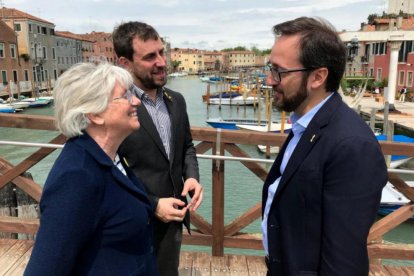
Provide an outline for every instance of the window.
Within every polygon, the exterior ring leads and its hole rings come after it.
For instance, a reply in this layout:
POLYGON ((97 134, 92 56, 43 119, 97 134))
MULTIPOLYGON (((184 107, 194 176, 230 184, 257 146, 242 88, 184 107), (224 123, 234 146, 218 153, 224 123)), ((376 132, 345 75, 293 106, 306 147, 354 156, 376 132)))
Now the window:
POLYGON ((7 79, 7 72, 4 70, 1 71, 2 79, 2 83, 4 83, 8 82, 7 79))
POLYGON ((24 72, 24 80, 27 81, 29 80, 29 73, 27 69, 25 69, 24 72))
POLYGON ((21 24, 19 23, 15 23, 14 25, 14 29, 16 32, 20 32, 21 30, 21 24))
POLYGON ((38 27, 37 25, 37 33, 41 33, 41 31, 39 30, 41 30, 39 25, 38 27))
POLYGON ((36 67, 33 66, 32 68, 33 76, 33 81, 36 82, 37 82, 36 67))
POLYGON ((47 34, 47 28, 46 27, 42 27, 41 30, 42 35, 43 34, 47 34))
POLYGON ((47 59, 47 54, 46 47, 42 47, 42 50, 43 58, 47 59))
POLYGON ((412 87, 413 85, 413 73, 414 72, 410 71, 408 72, 407 73, 407 79, 406 86, 408 87, 412 87))
POLYGON ((56 57, 55 48, 52 48, 52 59, 55 60, 56 60, 56 57))
POLYGON ((28 24, 30 34, 31 33, 33 32, 32 25, 33 24, 28 24))
POLYGON ((58 78, 57 73, 57 69, 54 69, 54 79, 56 80, 58 78))
POLYGON ((4 43, 0 43, 0 58, 4 58, 5 57, 4 48, 4 43))
POLYGON ((398 77, 399 75, 398 80, 398 82, 399 86, 403 86, 404 85, 405 71, 400 71, 398 77))
POLYGON ((381 81, 382 79, 382 68, 377 68, 377 74, 376 79, 377 81, 381 81))
POLYGON ((12 71, 13 75, 13 82, 16 83, 18 82, 18 77, 17 70, 14 70, 12 71))
POLYGON ((11 57, 14 58, 16 58, 16 45, 14 44, 10 44, 11 57))

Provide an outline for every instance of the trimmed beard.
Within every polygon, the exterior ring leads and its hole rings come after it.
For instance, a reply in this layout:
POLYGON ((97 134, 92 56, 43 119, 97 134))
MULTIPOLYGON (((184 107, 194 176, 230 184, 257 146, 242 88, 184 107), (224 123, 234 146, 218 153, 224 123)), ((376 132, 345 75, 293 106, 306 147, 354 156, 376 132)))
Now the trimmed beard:
POLYGON ((286 94, 283 94, 283 98, 281 102, 280 103, 274 102, 274 104, 279 111, 291 112, 295 110, 305 101, 309 94, 307 90, 307 82, 308 74, 304 74, 302 77, 301 83, 299 89, 296 94, 293 95, 289 98, 286 97, 286 94))

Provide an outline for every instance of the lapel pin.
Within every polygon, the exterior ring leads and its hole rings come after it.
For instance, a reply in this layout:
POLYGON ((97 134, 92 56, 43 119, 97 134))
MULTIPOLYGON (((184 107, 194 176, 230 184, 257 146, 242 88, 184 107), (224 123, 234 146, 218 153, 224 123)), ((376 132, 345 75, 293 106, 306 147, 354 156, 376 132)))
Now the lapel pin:
POLYGON ((314 133, 310 140, 311 143, 313 143, 315 138, 316 138, 316 136, 314 133))
POLYGON ((172 103, 172 98, 165 90, 164 92, 164 96, 167 97, 172 103))
POLYGON ((125 157, 123 157, 123 160, 125 164, 129 167, 130 167, 125 157))

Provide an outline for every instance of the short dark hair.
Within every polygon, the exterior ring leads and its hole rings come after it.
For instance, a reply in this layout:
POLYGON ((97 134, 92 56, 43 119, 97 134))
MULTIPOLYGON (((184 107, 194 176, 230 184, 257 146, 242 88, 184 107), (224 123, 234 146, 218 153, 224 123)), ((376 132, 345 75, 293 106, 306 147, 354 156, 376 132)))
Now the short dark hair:
POLYGON ((160 39, 158 32, 151 26, 145 23, 136 21, 130 21, 119 25, 113 30, 112 36, 114 47, 115 52, 118 57, 124 57, 130 60, 134 59, 133 58, 133 53, 132 40, 136 37, 144 41, 151 39, 156 40, 160 39))
POLYGON ((293 20, 278 24, 273 27, 273 31, 276 36, 283 35, 300 35, 299 45, 300 53, 299 60, 305 68, 319 68, 326 67, 328 70, 328 75, 326 85, 325 87, 327 91, 336 91, 339 87, 341 79, 345 70, 346 60, 346 51, 344 43, 341 40, 336 32, 335 28, 326 20, 319 18, 300 17, 293 20))

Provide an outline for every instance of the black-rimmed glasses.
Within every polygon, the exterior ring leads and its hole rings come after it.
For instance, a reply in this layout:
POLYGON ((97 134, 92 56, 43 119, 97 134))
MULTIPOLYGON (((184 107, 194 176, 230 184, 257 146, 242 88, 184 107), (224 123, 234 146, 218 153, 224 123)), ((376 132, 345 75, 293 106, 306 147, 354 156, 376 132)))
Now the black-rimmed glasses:
POLYGON ((113 101, 121 99, 127 99, 129 104, 133 104, 133 96, 134 96, 133 92, 129 89, 128 89, 123 96, 116 97, 112 99, 113 101))
POLYGON ((271 72, 272 76, 274 81, 279 82, 281 82, 282 78, 281 79, 281 74, 293 72, 297 72, 313 70, 316 68, 305 68, 287 69, 282 69, 273 67, 273 65, 269 63, 267 63, 265 69, 266 67, 266 70, 271 72))

